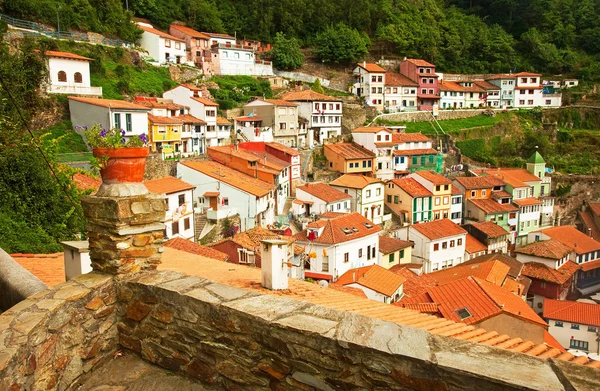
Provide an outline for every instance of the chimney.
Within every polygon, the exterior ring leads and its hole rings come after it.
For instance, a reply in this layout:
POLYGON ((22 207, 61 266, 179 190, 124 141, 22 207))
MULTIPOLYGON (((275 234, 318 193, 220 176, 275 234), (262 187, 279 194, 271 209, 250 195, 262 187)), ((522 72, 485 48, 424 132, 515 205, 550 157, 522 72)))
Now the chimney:
POLYGON ((363 67, 367 68, 366 67, 366 61, 363 61, 363 67))
POLYGON ((79 275, 88 273, 92 271, 91 262, 89 252, 89 246, 88 241, 66 241, 61 243, 64 249, 64 265, 66 282, 79 275))
POLYGON ((164 231, 165 206, 164 195, 150 194, 143 183, 126 183, 108 184, 104 183, 95 195, 83 197, 81 201, 85 216, 88 220, 89 253, 92 270, 118 275, 156 269, 160 261, 164 231))
POLYGON ((591 238, 593 238, 592 231, 592 229, 590 228, 588 228, 588 236, 591 238))
POLYGON ((288 289, 288 247, 290 243, 284 240, 277 239, 261 240, 261 284, 264 288, 272 290, 283 290, 288 289))

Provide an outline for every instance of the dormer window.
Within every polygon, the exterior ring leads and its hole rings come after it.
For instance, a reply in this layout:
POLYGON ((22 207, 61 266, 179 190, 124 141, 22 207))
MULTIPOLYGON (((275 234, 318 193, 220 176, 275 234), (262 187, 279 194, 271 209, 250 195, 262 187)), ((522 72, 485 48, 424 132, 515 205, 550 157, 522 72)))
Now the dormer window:
POLYGON ((462 320, 472 317, 472 315, 464 306, 463 308, 456 310, 456 313, 460 318, 462 320))

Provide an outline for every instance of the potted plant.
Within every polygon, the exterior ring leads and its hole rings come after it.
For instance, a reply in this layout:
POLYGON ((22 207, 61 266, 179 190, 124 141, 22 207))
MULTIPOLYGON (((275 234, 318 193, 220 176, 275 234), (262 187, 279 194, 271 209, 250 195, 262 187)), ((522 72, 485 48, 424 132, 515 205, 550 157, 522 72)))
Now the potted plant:
POLYGON ((97 124, 85 130, 85 136, 88 143, 92 148, 94 158, 93 162, 95 166, 99 168, 103 183, 108 184, 142 182, 147 158, 149 151, 147 146, 148 138, 146 134, 142 134, 138 136, 126 137, 126 132, 122 129, 114 128, 110 130, 104 129, 97 124))

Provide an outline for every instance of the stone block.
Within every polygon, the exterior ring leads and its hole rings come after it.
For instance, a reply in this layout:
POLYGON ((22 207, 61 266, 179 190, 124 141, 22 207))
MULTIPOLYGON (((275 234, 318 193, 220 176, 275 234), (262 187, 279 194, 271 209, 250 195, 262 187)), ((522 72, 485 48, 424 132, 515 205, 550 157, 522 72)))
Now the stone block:
POLYGON ((193 359, 190 363, 186 368, 186 373, 190 376, 198 379, 205 383, 212 384, 216 382, 219 376, 219 375, 213 364, 209 364, 197 359, 193 359))
POLYGON ((91 311, 95 311, 99 309, 104 306, 104 303, 101 297, 97 296, 96 296, 90 300, 85 306, 85 308, 91 310, 91 311))
POLYGON ((91 290, 78 285, 73 283, 63 287, 56 292, 53 297, 55 299, 59 299, 69 301, 74 301, 84 297, 91 292, 91 290))
POLYGON ((142 345, 140 340, 134 337, 120 333, 119 336, 119 341, 120 345, 130 350, 134 351, 138 353, 141 353, 141 345, 142 345))
POLYGON ((206 290, 202 288, 197 288, 199 289, 194 289, 184 294, 186 296, 194 299, 199 301, 211 304, 218 304, 222 301, 215 296, 211 294, 206 290))
POLYGON ((231 360, 226 360, 217 362, 216 367, 217 372, 223 376, 237 383, 248 385, 267 386, 268 384, 267 379, 257 376, 247 369, 239 365, 235 362, 231 360))
POLYGON ((60 306, 64 304, 65 302, 64 300, 50 299, 42 299, 37 302, 36 305, 38 309, 50 312, 51 313, 57 310, 60 306))
POLYGON ((294 315, 281 319, 275 322, 277 324, 294 329, 311 333, 323 334, 338 326, 338 322, 303 314, 294 314, 294 315))
POLYGON ((47 317, 47 313, 42 313, 24 312, 18 315, 12 328, 17 331, 27 336, 32 330, 43 322, 47 317))
POLYGON ((265 320, 270 321, 286 316, 286 315, 298 312, 310 305, 305 302, 269 295, 258 295, 237 300, 230 302, 224 303, 223 306, 237 310, 265 320))
POLYGON ((0 350, 0 371, 2 371, 6 369, 11 360, 17 352, 16 349, 10 348, 8 349, 4 349, 0 350))
POLYGON ((247 295, 251 293, 250 291, 238 288, 220 284, 212 284, 204 286, 206 287, 204 288, 220 297, 224 301, 228 301, 238 299, 247 295))
POLYGON ((144 303, 139 300, 135 300, 127 306, 126 315, 127 318, 137 321, 140 321, 145 318, 152 308, 151 306, 144 303))
POLYGON ((175 292, 180 293, 186 292, 192 290, 197 287, 206 284, 207 280, 199 277, 191 276, 187 276, 187 277, 180 279, 166 282, 159 285, 160 288, 175 292))
POLYGON ((139 235, 134 235, 132 239, 132 244, 136 247, 143 247, 153 242, 154 238, 152 234, 137 234, 139 235))
POLYGON ((171 323, 173 320, 173 312, 163 305, 157 305, 153 310, 150 315, 155 319, 163 323, 171 323))
POLYGON ((331 387, 324 381, 310 374, 297 371, 292 374, 292 378, 299 382, 313 387, 318 390, 327 391, 333 391, 335 390, 331 387))
POLYGON ((599 369, 572 363, 560 360, 552 360, 552 366, 560 379, 564 379, 563 383, 567 382, 574 390, 600 390, 600 376, 599 369))

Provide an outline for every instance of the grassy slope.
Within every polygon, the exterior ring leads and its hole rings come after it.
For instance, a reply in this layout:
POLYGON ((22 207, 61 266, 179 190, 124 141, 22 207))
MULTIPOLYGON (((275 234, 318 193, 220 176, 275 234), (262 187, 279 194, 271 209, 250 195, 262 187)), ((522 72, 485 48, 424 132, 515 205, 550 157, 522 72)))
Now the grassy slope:
MULTIPOLYGON (((486 126, 490 127, 504 120, 509 114, 505 113, 500 113, 493 117, 489 117, 484 115, 480 115, 472 118, 448 120, 442 120, 438 121, 446 133, 453 134, 458 132, 463 129, 486 126)), ((430 122, 397 122, 382 120, 378 120, 377 122, 383 125, 406 125, 406 133, 414 133, 421 132, 428 135, 436 133, 430 122)))

